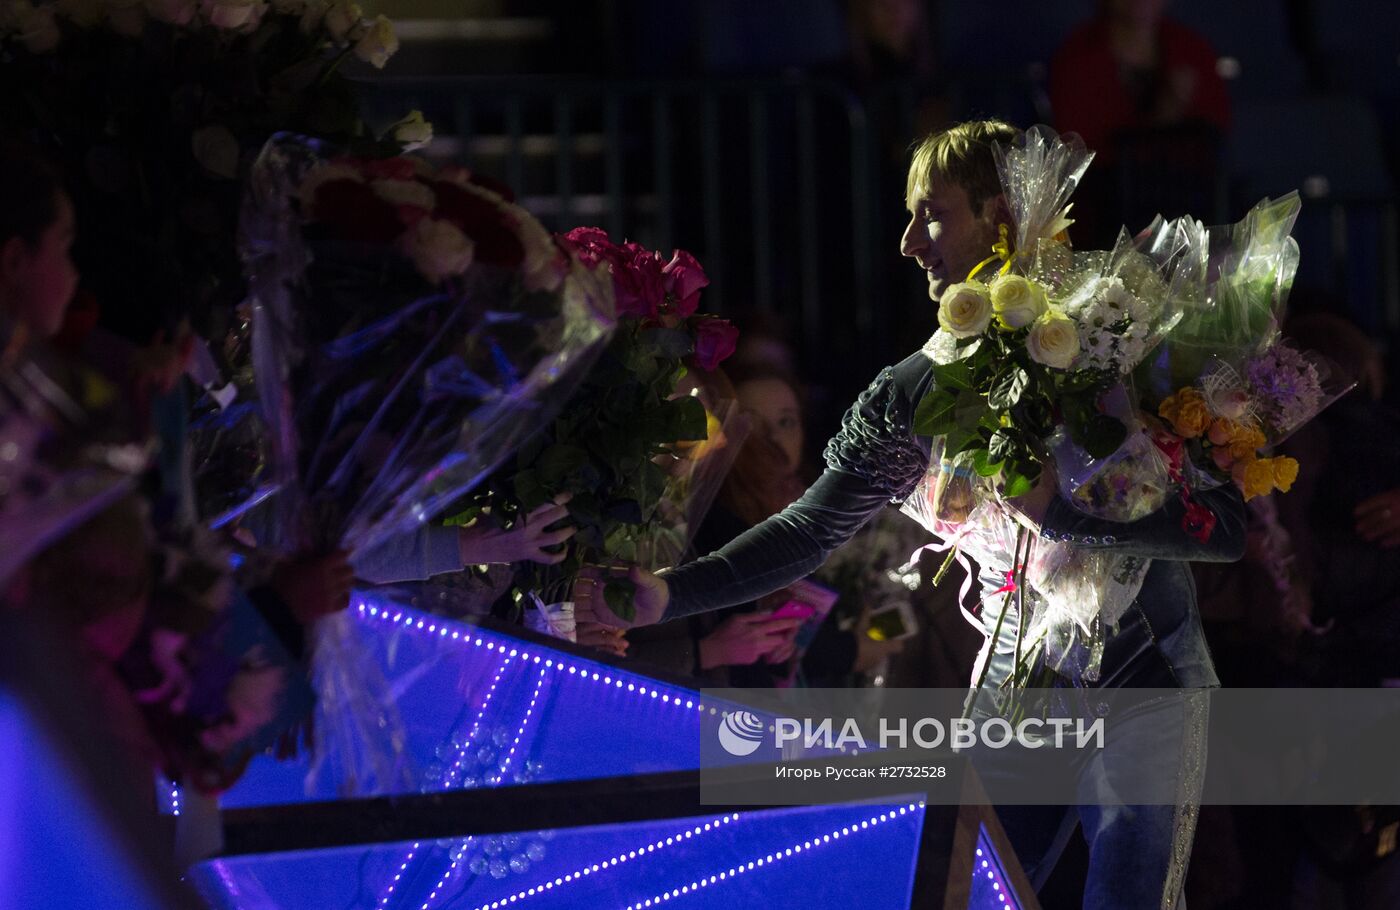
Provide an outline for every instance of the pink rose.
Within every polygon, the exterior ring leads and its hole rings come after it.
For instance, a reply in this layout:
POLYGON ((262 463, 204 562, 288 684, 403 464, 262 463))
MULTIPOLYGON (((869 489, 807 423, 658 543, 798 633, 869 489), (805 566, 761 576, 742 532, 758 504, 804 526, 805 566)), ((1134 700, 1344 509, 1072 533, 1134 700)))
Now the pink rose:
POLYGON ((613 263, 613 275, 619 316, 652 317, 657 315, 666 295, 661 259, 657 254, 638 244, 629 242, 622 246, 622 264, 613 263))
POLYGON ((711 316, 702 316, 695 319, 692 324, 695 337, 695 360, 700 369, 710 373, 735 352, 739 333, 736 327, 727 320, 711 316))
POLYGON ((676 314, 685 319, 694 313, 698 307, 700 290, 709 284, 709 280, 697 260, 688 252, 681 250, 674 250, 672 259, 664 268, 665 290, 675 309, 676 314))
POLYGON ((583 227, 574 229, 559 237, 560 244, 578 259, 581 263, 590 268, 596 268, 600 262, 607 262, 611 264, 620 264, 623 258, 621 249, 610 240, 606 232, 596 227, 583 227))

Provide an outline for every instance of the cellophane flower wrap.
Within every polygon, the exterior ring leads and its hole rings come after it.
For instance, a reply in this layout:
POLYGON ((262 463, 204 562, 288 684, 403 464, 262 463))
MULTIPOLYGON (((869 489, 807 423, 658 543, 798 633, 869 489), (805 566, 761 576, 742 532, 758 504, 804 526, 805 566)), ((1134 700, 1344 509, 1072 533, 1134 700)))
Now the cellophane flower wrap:
MULTIPOLYGON (((609 277, 561 249, 532 216, 461 169, 434 170, 418 160, 335 158, 316 141, 281 133, 269 141, 252 173, 240 228, 241 247, 253 297, 253 361, 261 412, 268 434, 268 478, 279 490, 249 523, 263 548, 284 553, 341 548, 355 555, 399 535, 411 534, 474 485, 551 419, 611 335, 615 314, 609 277)), ((317 760, 350 766, 335 776, 366 792, 382 791, 402 781, 404 772, 383 680, 368 678, 343 613, 322 619, 316 627, 313 672, 318 692, 317 760), (361 737, 363 727, 385 729, 385 736, 361 737)))
MULTIPOLYGON (((566 598, 578 573, 586 567, 621 562, 656 568, 673 564, 689 544, 739 445, 724 440, 737 427, 730 407, 679 392, 688 375, 710 373, 735 350, 738 332, 728 321, 698 312, 702 290, 709 282, 698 262, 688 252, 675 250, 669 259, 635 242, 614 243, 600 228, 578 228, 560 238, 581 260, 602 265, 613 284, 619 317, 616 332, 589 375, 577 385, 565 411, 461 503, 460 521, 487 521, 508 528, 531 510, 561 494, 569 494, 569 519, 578 531, 564 547, 564 559, 556 566, 525 565, 518 573, 498 613, 517 614, 531 602, 554 603, 566 598)), ((630 581, 610 578, 603 590, 611 608, 629 618, 635 609, 630 581)))
POLYGON ((1192 280, 1179 283, 1184 316, 1166 335, 1160 348, 1135 371, 1145 407, 1162 419, 1159 435, 1164 449, 1205 484, 1233 483, 1247 500, 1277 491, 1288 492, 1299 470, 1293 458, 1269 455, 1272 449, 1351 387, 1339 383, 1324 358, 1283 341, 1280 330, 1298 260, 1298 246, 1289 233, 1301 206, 1295 192, 1276 200, 1264 199, 1235 225, 1207 228, 1189 218, 1179 219, 1178 230, 1186 240, 1181 269, 1192 280))

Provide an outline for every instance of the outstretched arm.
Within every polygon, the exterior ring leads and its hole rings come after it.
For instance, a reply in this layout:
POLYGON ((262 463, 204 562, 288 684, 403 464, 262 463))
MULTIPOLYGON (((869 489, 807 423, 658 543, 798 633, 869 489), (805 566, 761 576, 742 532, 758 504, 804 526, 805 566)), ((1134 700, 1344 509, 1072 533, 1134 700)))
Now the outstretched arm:
POLYGON ((1058 496, 1051 501, 1041 524, 1041 537, 1062 541, 1084 549, 1109 549, 1131 555, 1154 559, 1183 561, 1232 562, 1242 558, 1245 546, 1247 517, 1241 495, 1233 484, 1228 483, 1209 491, 1193 493, 1193 499, 1215 516, 1214 528, 1204 542, 1182 528, 1185 507, 1179 497, 1171 496, 1163 507, 1135 522, 1117 522, 1093 518, 1079 512, 1058 496))

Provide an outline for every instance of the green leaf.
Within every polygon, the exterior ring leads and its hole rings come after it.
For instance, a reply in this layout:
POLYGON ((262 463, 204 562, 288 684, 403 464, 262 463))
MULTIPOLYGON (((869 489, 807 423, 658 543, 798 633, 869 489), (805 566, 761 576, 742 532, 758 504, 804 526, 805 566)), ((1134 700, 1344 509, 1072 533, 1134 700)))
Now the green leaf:
POLYGON ((981 434, 974 429, 964 429, 960 427, 951 428, 945 438, 943 454, 944 458, 950 458, 982 444, 981 434))
POLYGON ((518 473, 513 480, 514 493, 524 511, 530 511, 542 505, 552 497, 552 492, 543 485, 535 471, 527 469, 518 473))
POLYGON ((705 407, 697 396, 684 396, 671 401, 671 407, 674 413, 675 427, 674 441, 702 441, 708 437, 708 423, 705 407))
POLYGON ((442 521, 443 526, 465 526, 469 525, 479 517, 482 512, 484 507, 482 503, 477 503, 456 514, 445 517, 442 521))
POLYGON ((689 333, 683 330, 658 327, 641 331, 637 337, 639 347, 651 356, 675 360, 683 358, 689 354, 693 347, 693 341, 689 333))
POLYGON ((1017 405, 1029 384, 1029 377, 1026 371, 1017 365, 1011 364, 996 374, 992 382, 987 400, 991 407, 1000 410, 1007 410, 1017 405))
POLYGON ((945 435, 954 422, 954 406, 957 399, 952 393, 942 389, 934 388, 925 394, 917 406, 914 417, 913 427, 916 434, 924 436, 933 437, 945 435))
POLYGON ((556 486, 567 476, 586 463, 588 455, 581 447, 565 444, 556 444, 541 452, 534 466, 542 483, 551 487, 556 486))
POLYGON ((935 364, 932 368, 932 374, 936 387, 941 390, 952 389, 971 389, 975 386, 972 365, 968 360, 958 360, 947 364, 935 364))
POLYGON ((982 477, 993 477, 1002 469, 1003 463, 999 461, 993 461, 987 449, 983 448, 974 451, 972 457, 972 465, 975 472, 982 477))
POLYGON ((959 393, 956 403, 954 414, 956 426, 966 430, 971 430, 979 426, 989 412, 986 400, 975 391, 965 390, 959 393))
POLYGON ((1029 451, 1021 434, 1011 427, 1002 427, 993 434, 988 446, 989 457, 991 461, 1011 464, 1026 460, 1029 456, 1029 451))

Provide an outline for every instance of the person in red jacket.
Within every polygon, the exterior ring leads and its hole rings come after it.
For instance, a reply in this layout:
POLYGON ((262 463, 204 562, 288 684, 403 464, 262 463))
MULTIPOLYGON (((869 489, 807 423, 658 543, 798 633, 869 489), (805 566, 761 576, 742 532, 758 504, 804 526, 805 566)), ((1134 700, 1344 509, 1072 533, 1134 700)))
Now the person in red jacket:
POLYGON ((1225 132, 1230 124, 1230 104, 1225 84, 1217 73, 1217 55, 1205 37, 1162 15, 1166 0, 1100 0, 1098 15, 1072 32, 1052 60, 1050 79, 1051 101, 1059 130, 1078 132, 1088 147, 1098 153, 1100 163, 1110 163, 1114 157, 1114 135, 1122 130, 1200 122, 1225 132))

